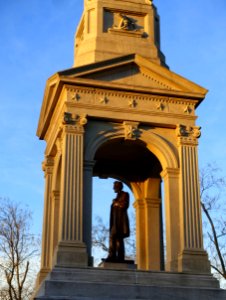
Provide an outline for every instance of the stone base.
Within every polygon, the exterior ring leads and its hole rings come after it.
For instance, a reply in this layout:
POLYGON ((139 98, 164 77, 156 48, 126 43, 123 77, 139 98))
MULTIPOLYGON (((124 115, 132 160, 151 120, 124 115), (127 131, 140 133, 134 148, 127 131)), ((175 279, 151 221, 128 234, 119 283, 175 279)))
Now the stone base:
POLYGON ((98 266, 98 267, 107 269, 122 270, 133 270, 137 269, 137 265, 135 264, 133 260, 126 260, 123 262, 109 262, 104 259, 102 259, 102 261, 98 266))
POLYGON ((161 300, 226 300, 226 291, 219 289, 219 284, 217 280, 212 277, 212 275, 190 274, 162 272, 156 272, 132 270, 113 270, 102 268, 54 268, 53 270, 43 283, 34 299, 39 300, 61 299, 68 300, 133 300, 137 299, 144 300, 151 300, 149 299, 161 300))
POLYGON ((37 275, 36 284, 37 287, 40 286, 40 285, 50 272, 52 270, 48 268, 42 268, 37 275))
POLYGON ((36 294, 39 289, 39 288, 44 280, 47 278, 48 274, 50 274, 51 270, 48 268, 42 268, 37 275, 37 277, 35 283, 35 289, 33 294, 33 298, 31 299, 35 298, 36 294))
POLYGON ((193 250, 185 250, 179 255, 178 262, 178 272, 194 273, 209 274, 210 272, 210 262, 209 262, 207 253, 205 251, 193 250))
POLYGON ((57 267, 66 267, 70 268, 79 267, 87 267, 88 265, 88 255, 87 253, 85 244, 78 242, 60 242, 55 252, 54 259, 54 263, 53 265, 57 267))

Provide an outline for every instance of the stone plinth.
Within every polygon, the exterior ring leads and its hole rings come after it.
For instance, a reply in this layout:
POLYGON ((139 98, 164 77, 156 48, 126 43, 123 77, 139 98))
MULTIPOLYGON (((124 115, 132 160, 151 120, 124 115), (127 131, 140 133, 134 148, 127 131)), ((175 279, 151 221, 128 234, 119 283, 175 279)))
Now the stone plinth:
POLYGON ((133 270, 137 269, 137 265, 135 264, 133 260, 127 260, 123 262, 108 262, 104 259, 102 259, 102 261, 99 265, 100 268, 110 269, 117 270, 133 270))
POLYGON ((39 300, 61 299, 68 300, 107 300, 119 299, 124 300, 128 299, 132 300, 136 299, 175 300, 226 300, 226 291, 219 289, 218 281, 210 275, 175 273, 169 272, 153 272, 133 270, 113 270, 102 268, 54 268, 40 288, 39 293, 34 299, 39 300))

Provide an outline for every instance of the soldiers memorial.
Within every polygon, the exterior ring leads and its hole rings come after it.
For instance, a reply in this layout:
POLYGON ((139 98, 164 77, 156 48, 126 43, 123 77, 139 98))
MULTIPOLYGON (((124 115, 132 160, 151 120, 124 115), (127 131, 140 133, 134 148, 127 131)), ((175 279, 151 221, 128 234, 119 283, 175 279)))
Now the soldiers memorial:
POLYGON ((44 219, 43 226, 41 268, 37 278, 37 291, 35 299, 157 299, 161 300, 176 299, 192 300, 225 299, 225 292, 219 289, 219 283, 211 274, 209 258, 203 247, 202 222, 199 193, 198 142, 201 132, 197 123, 196 109, 205 97, 207 90, 171 71, 160 48, 160 23, 158 13, 151 0, 84 0, 84 11, 77 29, 75 40, 74 64, 72 68, 54 74, 47 81, 37 132, 39 138, 46 141, 45 158, 43 164, 45 180, 44 219), (92 176, 117 179, 128 186, 133 193, 136 222, 136 269, 98 267, 94 267, 91 250, 92 212, 92 176), (163 239, 163 218, 165 225, 165 239, 163 239), (162 203, 166 211, 163 216, 162 203), (163 185, 165 193, 160 193, 163 185))

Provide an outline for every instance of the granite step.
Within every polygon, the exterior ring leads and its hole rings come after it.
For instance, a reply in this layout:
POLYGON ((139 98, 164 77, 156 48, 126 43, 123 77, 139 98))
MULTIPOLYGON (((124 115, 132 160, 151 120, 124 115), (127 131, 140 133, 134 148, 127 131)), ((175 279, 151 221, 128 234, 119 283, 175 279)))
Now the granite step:
POLYGON ((219 289, 217 280, 210 275, 204 275, 200 274, 196 275, 161 272, 151 272, 132 270, 109 270, 96 268, 72 269, 55 268, 42 285, 35 300, 106 300, 133 300, 137 299, 144 300, 180 300, 226 300, 226 291, 219 289))
POLYGON ((181 273, 149 271, 127 270, 113 269, 91 268, 79 268, 73 269, 55 268, 51 273, 51 280, 58 280, 75 281, 115 283, 122 284, 137 284, 146 285, 169 286, 210 287, 215 288, 219 288, 219 283, 212 275, 200 274, 189 274, 181 273))

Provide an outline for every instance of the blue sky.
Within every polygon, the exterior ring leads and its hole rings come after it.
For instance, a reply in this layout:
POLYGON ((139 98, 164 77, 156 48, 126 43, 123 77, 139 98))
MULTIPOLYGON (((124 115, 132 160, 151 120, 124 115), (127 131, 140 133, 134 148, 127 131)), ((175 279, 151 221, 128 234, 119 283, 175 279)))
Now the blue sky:
MULTIPOLYGON (((10 0, 6 1, 0 0, 0 125, 0 197, 6 197, 29 205, 34 214, 34 227, 37 232, 41 232, 44 186, 44 182, 41 164, 45 147, 45 143, 36 137, 36 131, 46 80, 54 73, 60 70, 70 68, 73 63, 73 54, 74 34, 83 9, 83 0, 10 0)), ((201 85, 209 90, 207 97, 197 110, 199 118, 196 124, 202 126, 202 136, 200 140, 199 155, 200 167, 210 162, 216 162, 222 169, 226 176, 226 107, 226 64, 225 60, 226 46, 226 0, 200 0, 194 1, 168 0, 154 0, 161 18, 161 29, 162 51, 166 56, 166 60, 171 70, 201 85)), ((113 195, 107 193, 111 186, 103 181, 95 191, 95 198, 102 200, 109 207, 113 195), (111 199, 106 202, 106 196, 111 199)))

